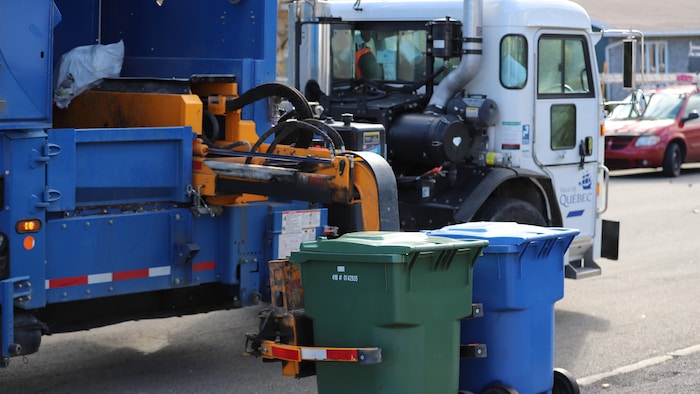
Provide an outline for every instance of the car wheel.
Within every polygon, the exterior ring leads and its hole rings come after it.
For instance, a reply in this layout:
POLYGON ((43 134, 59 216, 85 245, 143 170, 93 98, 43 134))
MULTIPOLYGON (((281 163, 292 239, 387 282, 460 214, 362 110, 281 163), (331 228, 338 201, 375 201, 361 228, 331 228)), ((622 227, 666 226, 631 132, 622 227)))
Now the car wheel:
POLYGON ((671 177, 678 177, 681 172, 682 156, 682 152, 680 146, 676 143, 670 143, 666 150, 664 157, 663 164, 663 172, 664 176, 671 177))
POLYGON ((496 222, 516 222, 521 224, 525 224, 541 226, 546 226, 547 224, 543 214, 534 206, 528 202, 517 198, 507 197, 497 197, 490 200, 480 211, 473 220, 480 220, 496 222))

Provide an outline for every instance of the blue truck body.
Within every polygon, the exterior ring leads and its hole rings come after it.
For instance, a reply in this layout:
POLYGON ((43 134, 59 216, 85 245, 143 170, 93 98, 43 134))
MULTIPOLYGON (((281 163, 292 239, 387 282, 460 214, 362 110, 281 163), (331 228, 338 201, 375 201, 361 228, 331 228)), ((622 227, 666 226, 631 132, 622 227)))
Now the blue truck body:
MULTIPOLYGON (((53 128, 54 73, 61 55, 78 46, 123 41, 126 45, 121 77, 180 80, 203 74, 235 76, 240 92, 275 80, 277 0, 189 2, 128 0, 112 1, 88 0, 1 0, 0 5, 0 307, 2 311, 0 359, 6 367, 10 357, 35 352, 42 334, 87 328, 130 319, 190 313, 255 304, 269 297, 267 261, 285 256, 280 246, 290 242, 285 220, 304 214, 314 217, 304 230, 307 237, 319 236, 328 220, 326 209, 305 201, 273 198, 223 206, 215 216, 194 210, 191 190, 195 133, 192 126, 149 127, 53 128)), ((242 108, 240 118, 254 121, 259 131, 273 125, 265 99, 242 108)), ((166 107, 150 111, 169 111, 166 107)))

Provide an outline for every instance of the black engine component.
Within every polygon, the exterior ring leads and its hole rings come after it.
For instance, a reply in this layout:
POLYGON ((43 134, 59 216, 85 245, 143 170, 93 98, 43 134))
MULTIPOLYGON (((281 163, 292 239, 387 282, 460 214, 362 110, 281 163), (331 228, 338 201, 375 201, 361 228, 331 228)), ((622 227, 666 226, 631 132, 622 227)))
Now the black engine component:
POLYGON ((389 156, 392 161, 400 161, 414 163, 418 162, 435 166, 439 166, 445 163, 458 163, 465 160, 469 152, 470 142, 470 136, 467 126, 455 115, 441 115, 414 113, 406 113, 397 118, 390 130, 388 138, 389 156))
POLYGON ((462 24, 459 20, 447 18, 435 20, 429 23, 430 33, 428 39, 428 50, 434 57, 443 58, 460 57, 462 48, 462 24))
MULTIPOLYGON (((48 333, 48 329, 46 325, 40 321, 33 315, 24 311, 16 310, 14 316, 14 342, 11 351, 11 356, 17 356, 31 354, 37 352, 41 343, 41 336, 48 333)), ((0 323, 0 332, 4 329, 0 323)))
POLYGON ((455 97, 449 100, 447 104, 448 113, 452 113, 459 116, 467 122, 477 127, 483 127, 492 126, 497 123, 499 113, 496 102, 483 96, 468 96, 466 97, 455 97))

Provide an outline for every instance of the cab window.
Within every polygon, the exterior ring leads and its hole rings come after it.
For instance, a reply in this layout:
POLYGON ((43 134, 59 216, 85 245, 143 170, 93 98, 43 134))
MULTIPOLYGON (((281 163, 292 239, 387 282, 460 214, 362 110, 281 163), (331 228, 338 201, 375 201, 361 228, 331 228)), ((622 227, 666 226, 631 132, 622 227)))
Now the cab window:
POLYGON ((576 144, 576 108, 574 104, 560 104, 551 106, 551 117, 550 121, 551 139, 551 143, 550 148, 553 150, 562 150, 573 149, 576 144))
POLYGON ((581 36, 563 36, 543 35, 540 39, 538 45, 538 68, 537 75, 538 79, 537 90, 539 98, 568 96, 593 97, 594 93, 592 82, 589 54, 586 40, 581 36))
POLYGON ((520 89, 524 87, 527 81, 528 74, 527 63, 527 42, 524 36, 518 35, 505 35, 501 41, 500 50, 500 79, 501 83, 505 88, 512 89, 520 89))
POLYGON ((431 69, 427 63, 427 32, 425 24, 407 23, 403 24, 375 24, 339 25, 332 28, 331 41, 332 75, 334 80, 361 79, 403 84, 408 84, 424 80, 429 77, 428 72, 432 73, 444 66, 447 69, 434 80, 437 83, 460 64, 460 58, 443 59, 435 58, 431 69))
POLYGON ((344 28, 336 28, 332 30, 331 53, 333 64, 333 78, 338 79, 354 78, 359 79, 395 81, 415 81, 425 78, 426 38, 426 30, 394 30, 367 28, 358 29, 344 28))

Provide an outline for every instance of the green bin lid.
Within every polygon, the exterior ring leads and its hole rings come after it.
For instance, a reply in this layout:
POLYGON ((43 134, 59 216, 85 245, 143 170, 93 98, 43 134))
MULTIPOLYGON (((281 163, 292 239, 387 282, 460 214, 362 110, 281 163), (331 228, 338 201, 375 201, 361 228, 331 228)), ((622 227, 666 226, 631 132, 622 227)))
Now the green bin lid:
POLYGON ((414 253, 426 253, 447 250, 477 248, 482 249, 488 245, 488 240, 456 239, 429 235, 421 232, 399 232, 370 231, 345 234, 338 238, 332 239, 321 238, 317 240, 302 243, 299 251, 292 252, 289 260, 293 263, 302 263, 308 261, 328 260, 334 262, 361 262, 400 263, 407 262, 414 253))

